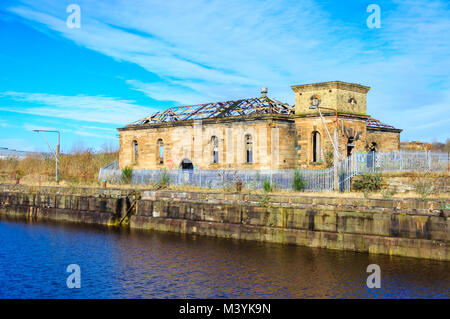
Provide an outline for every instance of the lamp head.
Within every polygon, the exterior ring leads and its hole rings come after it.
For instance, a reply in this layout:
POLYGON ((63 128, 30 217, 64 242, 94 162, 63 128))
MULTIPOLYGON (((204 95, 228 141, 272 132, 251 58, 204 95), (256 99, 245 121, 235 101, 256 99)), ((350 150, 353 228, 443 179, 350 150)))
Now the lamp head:
POLYGON ((320 103, 320 99, 316 96, 313 96, 311 99, 311 103, 312 103, 310 107, 310 109, 317 109, 320 103))

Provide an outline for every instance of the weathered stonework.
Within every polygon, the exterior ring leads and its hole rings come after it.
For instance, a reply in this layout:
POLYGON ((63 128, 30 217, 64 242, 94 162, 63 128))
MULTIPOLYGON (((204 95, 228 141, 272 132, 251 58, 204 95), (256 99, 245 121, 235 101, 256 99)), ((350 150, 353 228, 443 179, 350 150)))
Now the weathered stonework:
POLYGON ((317 114, 317 110, 310 109, 313 95, 317 97, 321 100, 320 106, 330 108, 340 113, 363 115, 367 115, 366 99, 366 95, 370 88, 366 86, 338 81, 333 81, 329 82, 317 83, 293 86, 291 87, 295 94, 295 115, 304 115, 317 114), (348 102, 352 97, 356 101, 353 103, 348 102))
POLYGON ((243 119, 203 121, 191 121, 173 125, 163 124, 157 127, 147 127, 137 130, 120 130, 120 148, 119 161, 121 167, 132 166, 137 169, 181 168, 181 163, 183 159, 191 160, 195 168, 204 169, 221 169, 225 168, 234 169, 256 169, 287 168, 294 167, 296 158, 292 151, 295 145, 295 127, 294 122, 291 118, 270 116, 250 119, 243 119), (252 136, 252 146, 253 158, 251 163, 246 163, 246 150, 245 137, 248 133, 252 136), (213 146, 211 142, 213 136, 218 137, 218 162, 213 164, 213 146), (157 142, 160 138, 163 142, 164 148, 163 163, 160 165, 159 150, 157 142), (139 150, 138 159, 134 162, 133 154, 133 144, 136 140, 139 150))
POLYGON ((0 194, 0 217, 41 221, 71 222, 126 227, 137 229, 166 231, 247 240, 253 240, 334 249, 412 257, 450 261, 449 231, 450 219, 449 202, 391 199, 335 198, 318 198, 283 195, 269 196, 268 201, 269 205, 263 205, 261 195, 162 191, 149 191, 135 192, 123 197, 111 190, 109 195, 105 192, 100 197, 72 195, 66 190, 60 190, 60 194, 33 192, 26 188, 13 188, 9 191, 5 191, 9 187, 3 187, 4 191, 0 194))
POLYGON ((367 130, 366 145, 370 145, 374 142, 377 146, 377 151, 385 151, 400 150, 400 133, 394 132, 387 130, 372 128, 367 130))

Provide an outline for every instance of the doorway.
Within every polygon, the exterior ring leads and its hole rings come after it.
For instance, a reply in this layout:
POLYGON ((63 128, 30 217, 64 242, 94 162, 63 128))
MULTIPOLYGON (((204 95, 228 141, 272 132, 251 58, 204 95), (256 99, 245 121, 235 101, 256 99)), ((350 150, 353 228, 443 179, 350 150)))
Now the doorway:
POLYGON ((185 170, 186 169, 194 169, 192 161, 186 158, 182 160, 180 164, 181 169, 185 170))

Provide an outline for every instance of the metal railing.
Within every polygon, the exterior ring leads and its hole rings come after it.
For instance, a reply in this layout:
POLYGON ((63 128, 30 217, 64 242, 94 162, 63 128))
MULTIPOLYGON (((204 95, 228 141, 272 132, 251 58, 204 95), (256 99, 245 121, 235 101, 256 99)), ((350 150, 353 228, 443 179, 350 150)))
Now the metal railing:
MULTIPOLYGON (((149 185, 156 184, 162 180, 162 175, 166 174, 171 185, 187 185, 199 187, 216 189, 221 188, 235 188, 238 181, 242 181, 242 187, 254 190, 262 190, 265 182, 270 182, 273 188, 281 190, 291 190, 295 173, 295 169, 285 170, 198 170, 200 169, 186 170, 178 169, 176 170, 133 170, 131 185, 149 185)), ((303 169, 298 170, 305 184, 305 190, 310 191, 324 191, 333 189, 333 169, 303 169)), ((99 174, 99 180, 106 180, 110 183, 117 184, 121 183, 121 171, 117 169, 101 168, 99 174)))
MULTIPOLYGON (((176 169, 178 170, 133 170, 132 179, 132 185, 150 185, 158 183, 162 179, 162 174, 166 174, 171 185, 187 185, 199 187, 216 189, 229 187, 234 188, 238 180, 242 182, 243 188, 258 190, 264 189, 264 181, 269 181, 275 189, 284 190, 291 190, 295 173, 295 169, 281 170, 201 170, 197 169, 189 170, 176 169)), ((394 151, 390 152, 356 152, 338 164, 339 191, 350 191, 351 180, 355 175, 366 173, 404 171, 448 171, 450 167, 450 157, 448 153, 442 152, 420 151, 394 151)), ((334 177, 333 168, 327 169, 302 169, 298 170, 305 184, 305 191, 329 191, 334 189, 334 177)), ((99 170, 99 180, 105 180, 118 185, 121 181, 121 172, 116 161, 99 170)))

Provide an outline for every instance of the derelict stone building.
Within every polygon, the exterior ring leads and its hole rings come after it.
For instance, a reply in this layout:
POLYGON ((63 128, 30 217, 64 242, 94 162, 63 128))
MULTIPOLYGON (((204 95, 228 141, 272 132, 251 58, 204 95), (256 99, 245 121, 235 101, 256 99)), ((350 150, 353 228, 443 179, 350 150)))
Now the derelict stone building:
POLYGON ((348 155, 355 151, 383 151, 398 150, 400 146, 400 130, 367 116, 366 95, 370 88, 366 86, 338 81, 320 83, 292 86, 295 96, 295 107, 266 96, 267 90, 263 88, 261 97, 189 106, 172 107, 118 129, 120 134, 120 147, 119 162, 120 168, 131 166, 136 169, 187 168, 210 169, 275 169, 304 168, 323 168, 333 159, 333 139, 342 157, 348 155), (335 128, 337 133, 337 144, 334 138, 335 128))

